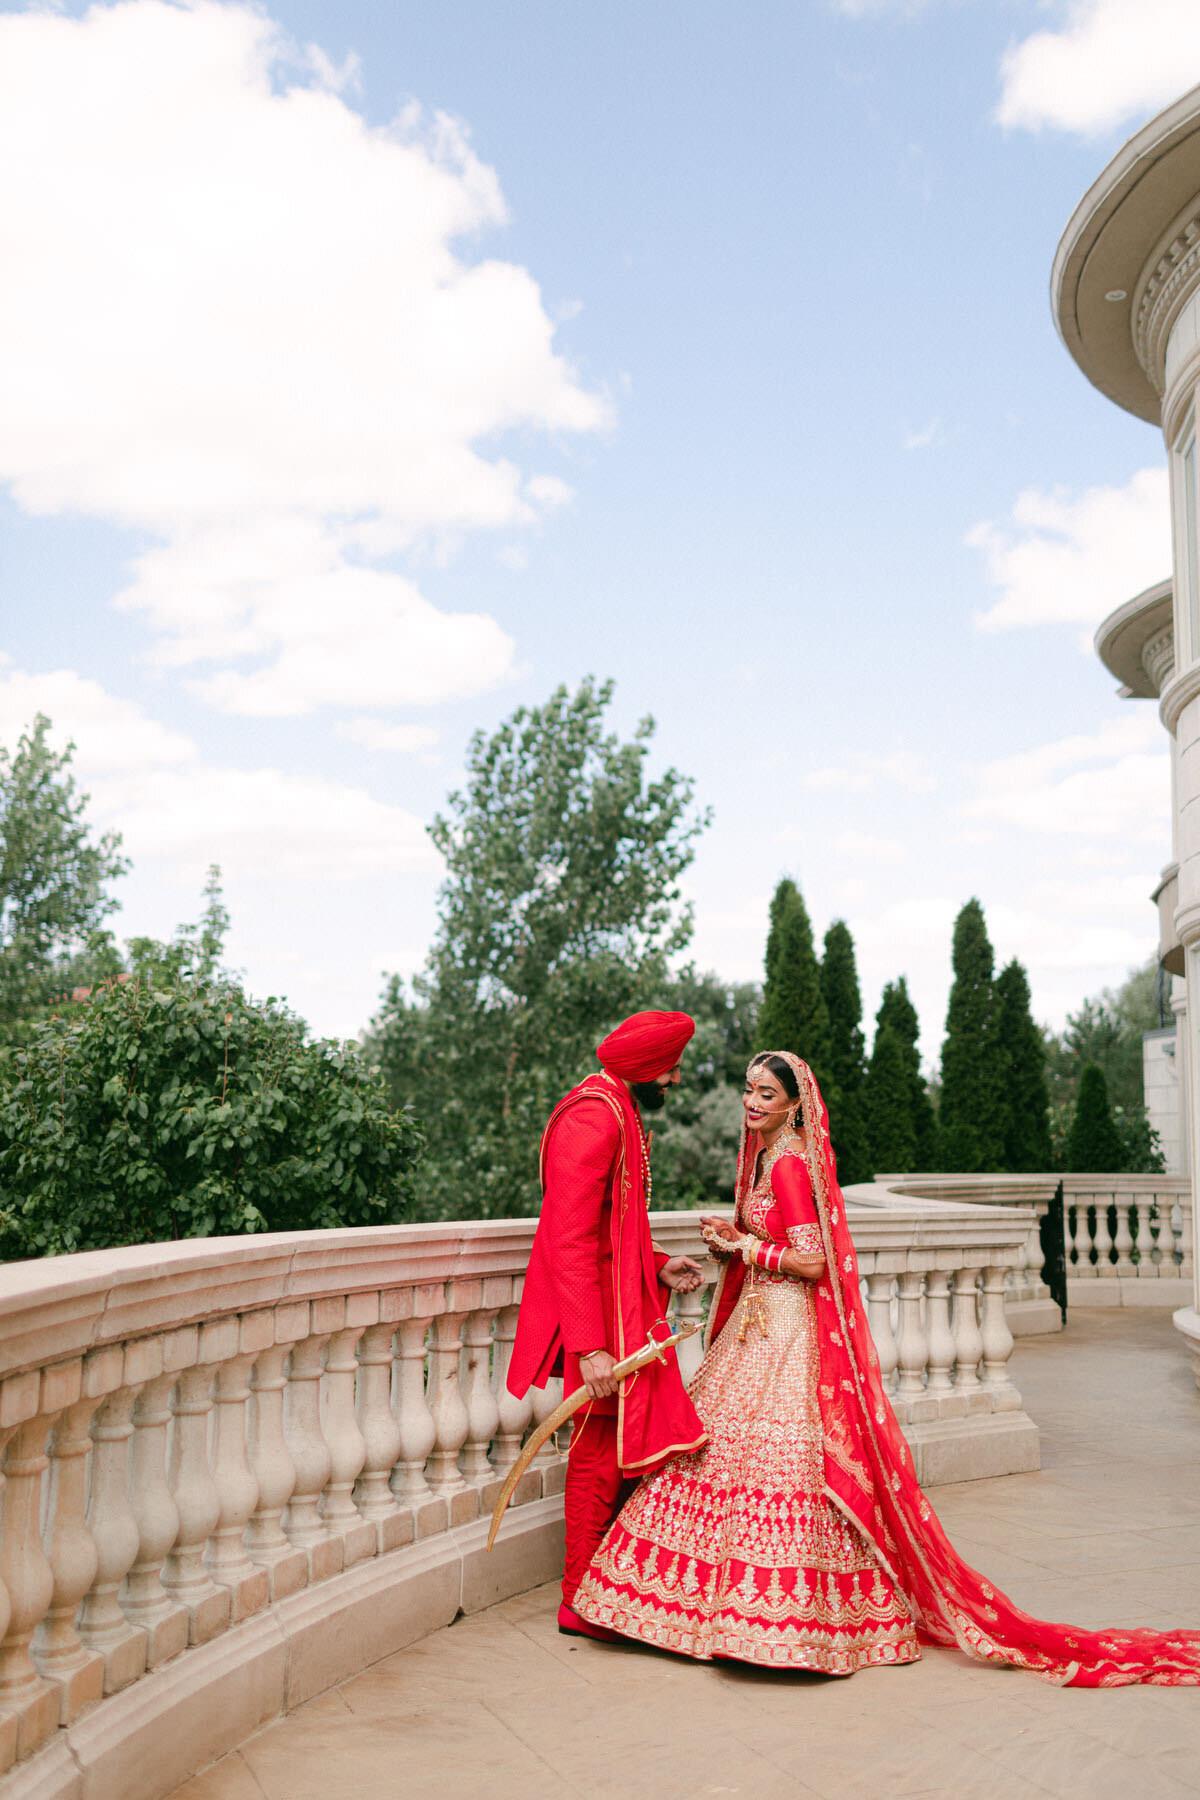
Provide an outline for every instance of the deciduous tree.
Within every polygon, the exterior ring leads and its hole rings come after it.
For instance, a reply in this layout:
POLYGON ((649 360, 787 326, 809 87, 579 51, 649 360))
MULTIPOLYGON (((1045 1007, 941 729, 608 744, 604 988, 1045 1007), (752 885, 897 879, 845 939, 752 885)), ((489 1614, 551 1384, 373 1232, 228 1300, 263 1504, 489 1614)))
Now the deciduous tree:
POLYGON ((648 766, 654 722, 645 718, 626 742, 604 726, 613 686, 588 679, 572 694, 562 686, 541 707, 521 708, 492 735, 476 734, 467 753, 467 781, 430 825, 431 838, 447 862, 435 942, 411 993, 391 980, 369 1039, 395 1095, 415 1104, 429 1133, 421 1206, 426 1216, 492 1217, 534 1212, 538 1205, 537 1150, 545 1120, 561 1093, 595 1067, 594 1044, 624 1013, 660 1003, 668 982, 667 963, 690 939, 693 916, 678 887, 708 817, 694 810, 692 782, 672 768, 653 778, 648 766))
POLYGON ((21 1040, 29 1023, 55 990, 73 979, 72 961, 90 949, 102 953, 106 940, 104 921, 117 905, 105 888, 129 867, 120 853, 120 836, 112 831, 95 836, 86 819, 87 796, 79 792, 70 770, 74 745, 57 752, 49 745, 50 720, 39 713, 12 753, 0 747, 0 1041, 21 1040))

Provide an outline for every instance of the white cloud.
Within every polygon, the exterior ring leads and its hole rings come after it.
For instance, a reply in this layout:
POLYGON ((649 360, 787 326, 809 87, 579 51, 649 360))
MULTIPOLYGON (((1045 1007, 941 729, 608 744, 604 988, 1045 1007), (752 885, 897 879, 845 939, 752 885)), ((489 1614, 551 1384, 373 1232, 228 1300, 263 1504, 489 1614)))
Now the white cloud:
POLYGON ((833 840, 832 848, 845 854, 865 857, 877 862, 893 862, 901 860, 907 855, 907 847, 896 841, 848 829, 833 840))
POLYGON ((902 447, 907 452, 913 452, 932 447, 941 442, 943 437, 941 418, 935 418, 921 429, 905 431, 902 437, 902 447))
POLYGON ((497 447, 505 433, 565 435, 603 427, 608 403, 586 390, 554 345, 554 323, 528 270, 496 259, 466 260, 456 248, 506 221, 500 185, 453 120, 408 109, 388 128, 372 127, 351 103, 355 69, 333 70, 320 51, 298 52, 258 9, 213 1, 120 0, 73 18, 49 9, 0 15, 0 234, 7 249, 0 308, 0 477, 28 513, 79 512, 141 530, 153 540, 123 598, 158 633, 160 659, 178 666, 213 665, 200 690, 218 707, 269 716, 326 706, 406 704, 481 691, 507 674, 513 646, 491 619, 440 613, 394 570, 365 566, 427 541, 444 549, 466 531, 525 526, 571 498, 560 475, 521 468, 497 447))
POLYGON ((395 871, 436 869, 440 862, 418 817, 348 784, 266 768, 244 770, 204 762, 193 740, 146 717, 138 706, 109 694, 97 683, 66 669, 35 676, 10 667, 0 670, 0 740, 11 746, 39 709, 53 719, 52 741, 61 746, 70 738, 78 744, 72 767, 91 800, 87 815, 99 828, 115 827, 122 833, 124 849, 136 860, 165 863, 190 880, 211 861, 219 862, 228 880, 263 877, 308 878, 336 881, 395 871))
POLYGON ((1034 625, 1078 623, 1086 627, 1080 642, 1090 651, 1092 632, 1106 615, 1171 570, 1171 548, 1168 477, 1162 468, 1146 468, 1134 475, 1125 487, 1094 487, 1074 496, 1063 490, 1047 492, 1029 488, 1020 494, 1005 525, 984 521, 968 532, 967 542, 985 553, 989 577, 1002 596, 976 620, 987 631, 1034 625))
POLYGON ((1169 842, 1170 766, 1165 736, 1152 709, 1132 707, 1128 713, 1091 735, 1075 735, 984 764, 976 772, 977 794, 959 809, 966 816, 1000 821, 1033 832, 1101 839, 1115 837, 1129 843, 1158 846, 1164 853, 1169 842))
POLYGON ((881 781, 889 781, 913 791, 928 791, 936 786, 936 780, 929 769, 927 759, 918 753, 899 751, 886 755, 863 752, 855 753, 849 766, 833 766, 811 771, 805 775, 805 786, 814 789, 842 789, 862 791, 881 781))
POLYGON ((1200 80, 1200 11, 1192 0, 1071 0, 1061 27, 1037 31, 1006 51, 1001 68, 1002 91, 996 114, 1000 124, 1036 130, 1048 126, 1085 135, 1103 133, 1130 119, 1151 115, 1200 80))
POLYGON ((370 750, 409 753, 428 750, 438 742, 438 731, 432 727, 414 724, 393 724, 377 718, 361 717, 339 723, 335 728, 335 734, 340 738, 363 745, 370 750))

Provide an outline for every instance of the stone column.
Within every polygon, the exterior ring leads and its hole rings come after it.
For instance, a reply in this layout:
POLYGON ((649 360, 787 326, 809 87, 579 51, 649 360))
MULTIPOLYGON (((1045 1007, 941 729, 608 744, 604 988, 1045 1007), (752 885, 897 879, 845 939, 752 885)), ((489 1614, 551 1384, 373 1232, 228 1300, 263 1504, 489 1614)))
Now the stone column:
POLYGON ((146 1662, 150 1669, 172 1658, 187 1647, 190 1621, 185 1607, 174 1601, 163 1586, 160 1573, 179 1532, 179 1514, 167 1478, 167 1437, 171 1418, 170 1399, 176 1378, 175 1372, 161 1372, 144 1386, 134 1407, 130 1498, 139 1533, 138 1555, 126 1576, 122 1599, 127 1618, 146 1632, 146 1662))
MULTIPOLYGON (((4 1456, 3 1534, 0 1538, 0 1576, 11 1604, 7 1626, 0 1643, 0 1710, 17 1715, 17 1758, 30 1756, 57 1733, 61 1707, 59 1688, 40 1673, 30 1653, 32 1639, 53 1601, 54 1575, 42 1545, 41 1524, 44 1476, 48 1466, 46 1448, 51 1422, 44 1414, 37 1412, 14 1427, 3 1422, 2 1431, 7 1440, 4 1456)), ((3 1385, 10 1390, 25 1381, 32 1406, 37 1407, 40 1378, 35 1370, 28 1376, 3 1385)))
POLYGON ((96 1575, 82 1605, 79 1617, 80 1636, 88 1647, 104 1655, 106 1695, 116 1691, 141 1676, 146 1667, 147 1633, 127 1620, 117 1600, 123 1581, 139 1555, 140 1530, 129 1499, 130 1440, 133 1434, 132 1413, 139 1389, 122 1386, 125 1359, 120 1345, 93 1352, 83 1360, 83 1395, 100 1402, 89 1426, 92 1445, 86 1524, 97 1553, 96 1575))
POLYGON ((397 1332, 395 1319, 369 1326, 359 1343, 356 1400, 358 1423, 366 1451, 363 1468, 353 1493, 361 1515, 374 1529, 376 1553, 383 1554, 412 1539, 412 1520, 401 1512, 389 1485, 391 1473, 402 1451, 402 1434, 391 1404, 393 1341, 397 1332))
MULTIPOLYGON (((296 1474, 284 1435, 283 1410, 286 1381, 284 1369, 291 1345, 283 1340, 262 1351, 251 1369, 248 1425, 251 1463, 258 1490, 258 1504, 246 1527, 245 1544, 250 1559, 264 1568, 268 1576, 272 1601, 278 1601, 306 1586, 309 1562, 303 1549, 293 1545, 281 1526, 282 1516, 294 1490, 296 1474)), ((271 1319, 277 1335, 281 1326, 280 1314, 293 1315, 302 1311, 306 1331, 308 1306, 277 1308, 271 1319)))
POLYGON ((355 1414, 355 1387, 358 1370, 357 1348, 363 1327, 353 1323, 330 1336, 325 1353, 325 1371, 321 1389, 322 1428, 330 1454, 330 1477, 320 1507, 326 1528, 341 1541, 343 1569, 374 1554, 376 1546, 376 1527, 362 1517, 352 1495, 366 1459, 366 1445, 355 1414))
POLYGON ((77 1398, 82 1393, 82 1363, 78 1361, 61 1367, 73 1371, 72 1386, 76 1398, 59 1416, 50 1437, 46 1545, 53 1581, 51 1603, 34 1636, 32 1650, 40 1671, 57 1685, 60 1701, 58 1723, 66 1726, 103 1696, 104 1656, 85 1647, 74 1623, 80 1603, 94 1581, 98 1564, 97 1550, 86 1524, 87 1461, 91 1448, 89 1428, 99 1400, 77 1398))
POLYGON ((329 1332, 312 1334, 294 1345, 288 1363, 288 1383, 284 1398, 285 1435, 297 1478, 283 1523, 291 1542, 307 1554, 309 1583, 337 1574, 343 1565, 341 1539, 331 1536, 320 1515, 320 1502, 332 1471, 332 1457, 322 1429, 320 1414, 320 1384, 323 1371, 322 1354, 329 1332))

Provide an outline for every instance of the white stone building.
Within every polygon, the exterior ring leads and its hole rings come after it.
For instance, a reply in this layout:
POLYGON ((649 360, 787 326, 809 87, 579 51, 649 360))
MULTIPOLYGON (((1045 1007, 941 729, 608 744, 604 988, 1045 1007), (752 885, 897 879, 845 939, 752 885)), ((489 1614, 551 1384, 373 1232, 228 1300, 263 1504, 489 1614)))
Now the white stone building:
MULTIPOLYGON (((1052 302, 1065 345, 1091 382, 1117 404, 1161 429, 1170 470, 1173 531, 1173 579, 1161 582, 1118 609, 1099 629, 1097 651, 1131 696, 1157 697, 1161 719, 1171 741, 1173 857, 1155 892, 1160 914, 1160 960, 1181 987, 1173 1076, 1180 1098, 1180 1164, 1194 1170, 1200 1158, 1200 788, 1200 491, 1197 462, 1197 413, 1200 394, 1200 90, 1187 93, 1130 139, 1084 196, 1059 243, 1052 274, 1052 302)), ((1200 1355, 1199 1295, 1175 1320, 1200 1355)), ((1171 1075, 1157 1066, 1152 1091, 1161 1098, 1171 1075)))

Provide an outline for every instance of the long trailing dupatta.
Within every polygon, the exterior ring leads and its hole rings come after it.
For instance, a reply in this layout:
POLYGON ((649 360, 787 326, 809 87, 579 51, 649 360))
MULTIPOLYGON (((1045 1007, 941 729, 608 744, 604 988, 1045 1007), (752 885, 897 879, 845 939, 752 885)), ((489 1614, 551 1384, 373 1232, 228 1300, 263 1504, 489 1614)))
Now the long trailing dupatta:
MULTIPOLYGON (((1021 1610, 956 1553, 913 1473, 912 1456, 883 1386, 877 1356, 861 1298, 857 1260, 837 1179, 825 1105, 810 1068, 792 1053, 774 1051, 796 1075, 806 1136, 806 1157, 825 1254, 825 1272, 816 1284, 820 1362, 819 1398, 825 1441, 826 1496, 855 1524, 907 1598, 922 1629, 933 1641, 958 1647, 973 1657, 1020 1667, 1055 1685, 1111 1687, 1135 1684, 1200 1685, 1200 1631, 1158 1634, 1145 1629, 1092 1631, 1036 1619, 1021 1610)), ((741 1263, 729 1265, 713 1301, 713 1320, 718 1331, 730 1312, 741 1263)), ((754 1175, 750 1136, 744 1128, 739 1155, 738 1196, 748 1189, 754 1175)))

